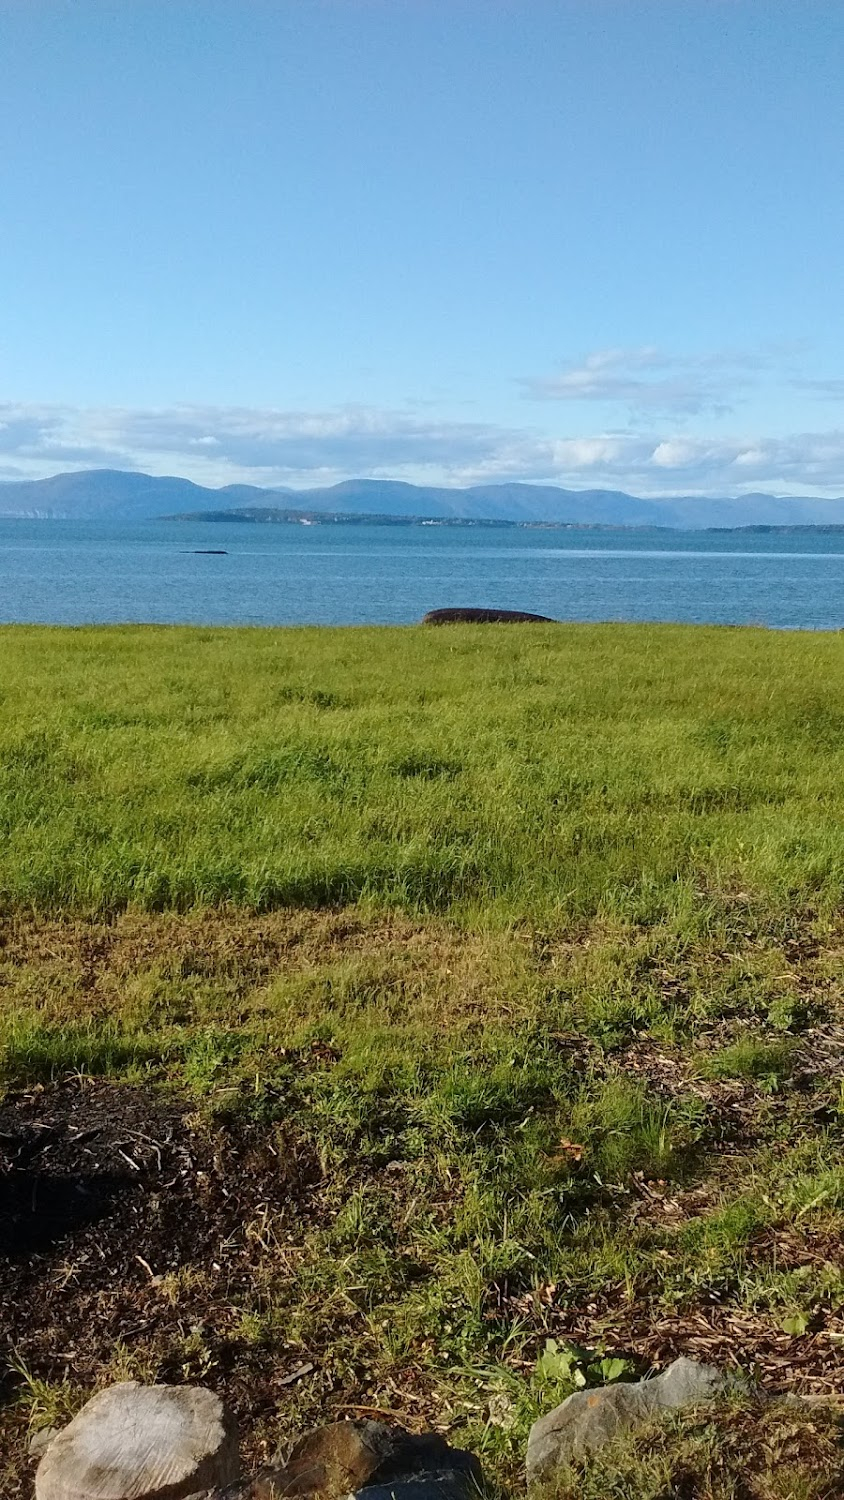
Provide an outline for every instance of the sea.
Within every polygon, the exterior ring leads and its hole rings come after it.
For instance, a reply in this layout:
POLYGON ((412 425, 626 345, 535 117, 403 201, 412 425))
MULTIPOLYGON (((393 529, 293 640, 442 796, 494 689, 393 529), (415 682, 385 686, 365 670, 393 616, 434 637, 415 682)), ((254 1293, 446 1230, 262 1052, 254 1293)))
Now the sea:
POLYGON ((656 529, 568 529, 384 523, 268 524, 162 521, 131 523, 1 519, 0 524, 0 622, 70 625, 128 622, 215 625, 365 625, 413 623, 430 609, 453 606, 489 606, 531 611, 567 621, 654 621, 766 626, 775 629, 830 630, 844 629, 844 533, 813 531, 783 533, 679 531, 656 529))

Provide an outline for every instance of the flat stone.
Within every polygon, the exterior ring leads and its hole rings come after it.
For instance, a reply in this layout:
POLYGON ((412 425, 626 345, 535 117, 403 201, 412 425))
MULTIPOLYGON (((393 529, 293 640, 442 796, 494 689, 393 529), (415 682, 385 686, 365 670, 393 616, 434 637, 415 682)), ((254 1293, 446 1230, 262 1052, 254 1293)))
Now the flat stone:
POLYGON ((592 1453, 623 1431, 644 1424, 660 1411, 692 1406, 710 1400, 741 1383, 736 1378, 708 1365, 681 1357, 657 1377, 634 1383, 613 1384, 595 1389, 578 1391, 533 1425, 529 1437, 527 1452, 527 1475, 529 1484, 545 1482, 552 1478, 555 1470, 574 1458, 592 1453))
POLYGON ((240 1472, 237 1436, 234 1424, 217 1395, 201 1387, 146 1386, 130 1381, 112 1386, 92 1398, 70 1424, 53 1439, 42 1458, 36 1474, 36 1500, 185 1500, 234 1481, 240 1472))

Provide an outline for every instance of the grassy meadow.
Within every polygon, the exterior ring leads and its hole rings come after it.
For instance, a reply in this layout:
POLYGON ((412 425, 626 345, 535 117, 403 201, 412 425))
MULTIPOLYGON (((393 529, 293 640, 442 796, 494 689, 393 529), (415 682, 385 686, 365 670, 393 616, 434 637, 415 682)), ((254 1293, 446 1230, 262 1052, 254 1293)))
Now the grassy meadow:
MULTIPOLYGON (((25 1432, 74 1410, 99 1382, 121 1377, 200 1380, 224 1390, 251 1431, 252 1459, 320 1419, 383 1412, 412 1426, 432 1423, 480 1451, 494 1484, 518 1484, 529 1422, 578 1386, 641 1373, 681 1353, 743 1367, 775 1391, 839 1392, 844 1374, 844 645, 840 636, 656 625, 372 629, 0 629, 0 1142, 51 1120, 52 1142, 74 1141, 88 1110, 131 1120, 117 1144, 132 1182, 153 1184, 137 1239, 97 1241, 116 1209, 43 1245, 0 1312, 2 1494, 26 1494, 25 1432), (181 1160, 206 1160, 191 1194, 243 1192, 237 1223, 211 1214, 175 1263, 154 1226, 166 1198, 161 1159, 184 1129, 181 1160), (23 1300, 46 1296, 56 1331, 22 1316, 23 1300)), ((709 1423, 662 1436, 645 1466, 620 1454, 615 1478, 575 1475, 570 1493, 811 1500, 841 1492, 840 1450, 827 1418, 768 1412, 769 1432, 738 1406, 719 1436, 709 1423)))
POLYGON ((502 927, 522 919, 553 924, 601 915, 626 922, 697 922, 738 893, 780 912, 797 901, 836 905, 844 887, 844 834, 839 821, 844 720, 844 656, 838 637, 676 627, 570 627, 489 630, 166 630, 0 630, 1 901, 9 908, 111 912, 131 905, 158 910, 233 903, 252 910, 358 902, 502 927))

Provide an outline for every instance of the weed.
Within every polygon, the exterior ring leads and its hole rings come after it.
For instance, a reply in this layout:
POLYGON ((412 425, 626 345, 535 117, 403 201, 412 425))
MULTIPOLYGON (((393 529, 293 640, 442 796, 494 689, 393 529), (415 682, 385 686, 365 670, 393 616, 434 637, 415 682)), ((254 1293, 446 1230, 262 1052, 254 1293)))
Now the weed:
POLYGON ((733 1044, 698 1060, 699 1071, 706 1077, 723 1079, 728 1078, 751 1079, 764 1083, 768 1088, 775 1090, 790 1070, 794 1055, 794 1044, 791 1040, 750 1037, 743 1037, 733 1044))

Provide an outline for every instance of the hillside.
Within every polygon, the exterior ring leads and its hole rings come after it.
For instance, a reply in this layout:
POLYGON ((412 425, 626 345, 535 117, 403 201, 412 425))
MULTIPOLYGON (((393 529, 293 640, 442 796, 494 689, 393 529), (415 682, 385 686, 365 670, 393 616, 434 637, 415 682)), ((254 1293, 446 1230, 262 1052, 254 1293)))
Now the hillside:
POLYGON ((161 477, 115 470, 93 470, 32 481, 0 482, 0 517, 143 521, 178 514, 258 508, 389 516, 561 523, 581 525, 653 526, 685 528, 844 524, 844 498, 780 497, 761 493, 735 497, 680 497, 650 500, 616 490, 567 490, 556 486, 516 483, 456 488, 417 486, 394 480, 352 479, 330 487, 300 490, 239 485, 209 488, 178 477, 161 477))

